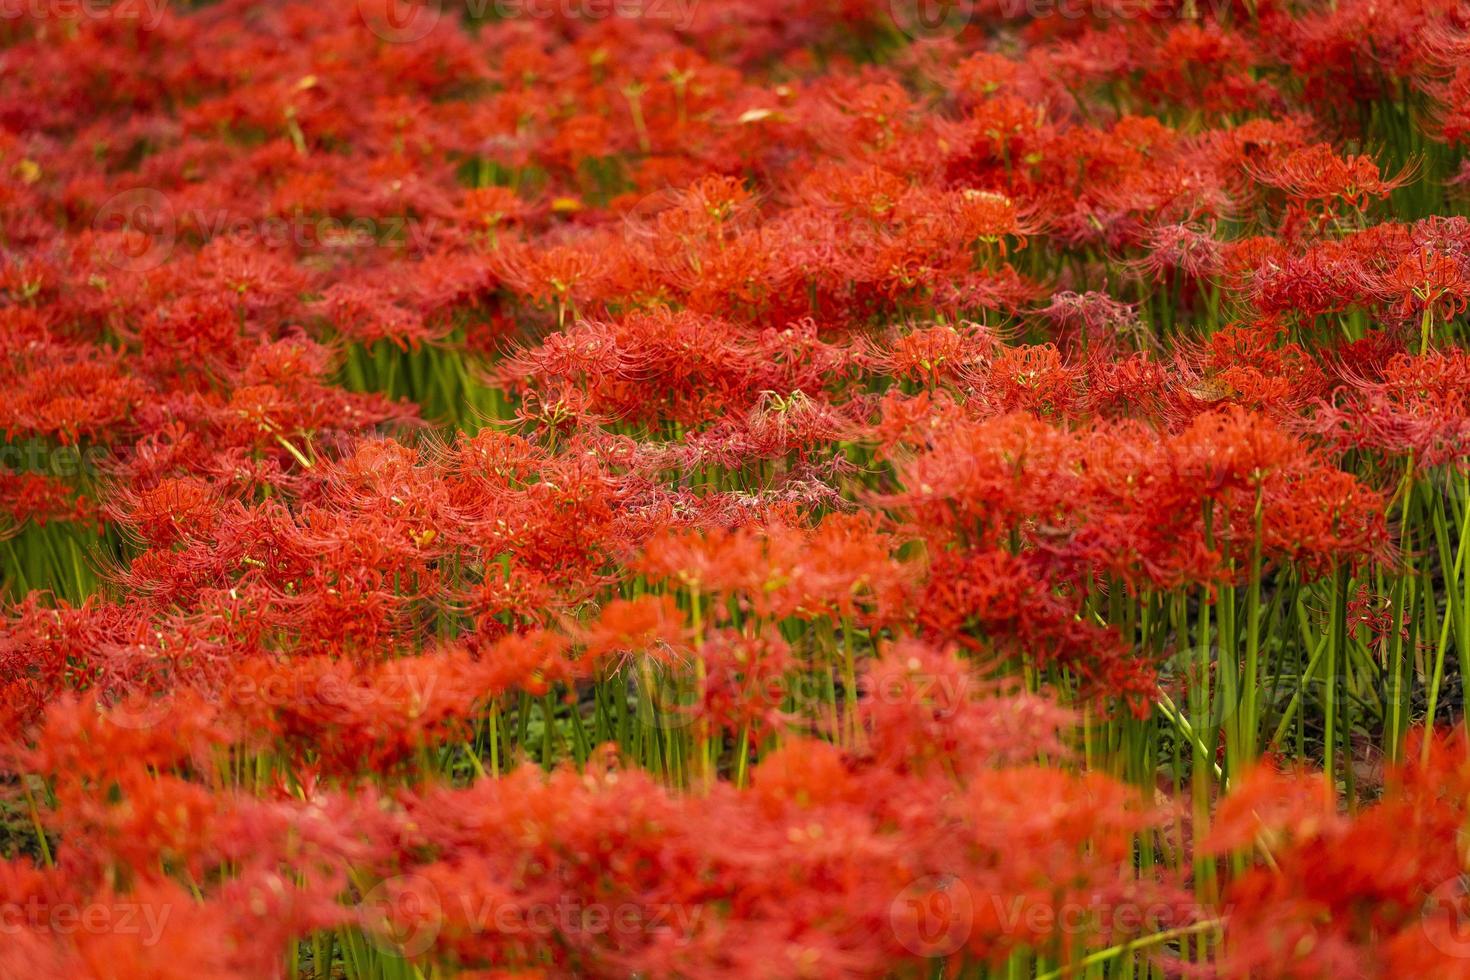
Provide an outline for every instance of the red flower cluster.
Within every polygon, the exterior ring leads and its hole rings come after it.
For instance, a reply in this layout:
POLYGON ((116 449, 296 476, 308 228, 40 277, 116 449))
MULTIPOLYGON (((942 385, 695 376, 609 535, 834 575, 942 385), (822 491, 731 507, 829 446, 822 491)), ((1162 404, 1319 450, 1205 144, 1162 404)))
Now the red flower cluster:
POLYGON ((0 976, 387 978, 438 976, 1468 976, 1465 691, 1470 672, 1470 235, 1464 186, 1470 179, 1470 12, 1458 0, 1090 0, 1086 3, 582 2, 56 2, 0 10, 0 16, 0 976))

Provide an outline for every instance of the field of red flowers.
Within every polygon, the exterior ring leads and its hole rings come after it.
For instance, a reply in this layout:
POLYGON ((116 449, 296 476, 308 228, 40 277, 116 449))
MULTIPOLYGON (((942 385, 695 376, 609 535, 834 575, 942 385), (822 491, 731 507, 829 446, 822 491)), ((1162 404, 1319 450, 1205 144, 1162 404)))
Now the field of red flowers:
POLYGON ((0 0, 0 977, 350 980, 521 977, 842 978, 1470 977, 1470 752, 1462 718, 1470 662, 1470 5, 1462 0, 184 0, 0 0))

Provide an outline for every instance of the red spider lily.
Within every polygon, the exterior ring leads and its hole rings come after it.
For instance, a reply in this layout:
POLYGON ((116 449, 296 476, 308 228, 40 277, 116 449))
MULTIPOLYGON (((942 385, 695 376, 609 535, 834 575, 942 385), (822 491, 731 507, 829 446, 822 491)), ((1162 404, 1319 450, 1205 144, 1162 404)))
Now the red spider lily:
POLYGON ((1066 755, 1056 735, 1067 722, 1066 713, 1054 704, 991 685, 983 679, 965 659, 916 641, 905 639, 885 650, 864 677, 865 697, 862 705, 872 753, 894 767, 919 773, 947 769, 957 762, 966 776, 1007 761, 1021 761, 1039 750, 1066 755))
POLYGON ((783 330, 755 333, 718 319, 660 309, 632 315, 615 324, 584 322, 546 339, 539 348, 522 353, 502 367, 498 377, 514 388, 532 383, 557 390, 574 386, 586 411, 610 418, 645 423, 664 418, 690 427, 734 411, 749 411, 763 391, 818 393, 832 372, 841 370, 845 358, 841 348, 819 341, 812 321, 798 322, 783 330))
POLYGON ((0 510, 9 533, 16 533, 28 523, 44 526, 49 522, 70 521, 82 524, 97 524, 99 520, 94 504, 86 497, 74 496, 69 486, 59 479, 33 473, 16 473, 0 471, 0 510))
POLYGON ((1470 302, 1470 279, 1464 258, 1441 255, 1423 249, 1404 258, 1392 272, 1381 280, 1380 289, 1395 302, 1395 312, 1406 319, 1422 312, 1448 320, 1464 311, 1470 302))
POLYGON ((1339 157, 1327 143, 1314 145, 1275 156, 1247 166, 1248 171, 1254 179, 1267 186, 1281 190, 1298 201, 1324 203, 1338 201, 1360 209, 1366 206, 1370 198, 1384 196, 1407 181, 1409 176, 1406 172, 1393 177, 1383 177, 1379 167, 1370 157, 1360 156, 1339 157))
POLYGON ((0 587, 0 975, 299 977, 401 971, 450 976, 826 976, 1242 974, 1458 976, 1463 963, 1465 739, 1408 730, 1463 709, 1470 222, 1462 219, 1466 10, 1454 0, 1096 2, 1068 17, 1021 3, 650 2, 466 16, 436 4, 223 1, 180 8, 37 6, 0 22, 0 587), (1295 749, 1285 775, 1257 750, 1295 749))
POLYGON ((535 303, 552 305, 556 309, 558 326, 563 325, 569 312, 574 315, 596 295, 606 271, 606 261, 598 250, 560 245, 543 253, 536 253, 522 246, 507 244, 492 255, 492 269, 504 284, 535 303))
POLYGON ((875 346, 866 358, 873 368, 887 376, 922 381, 933 387, 943 381, 956 381, 972 375, 994 356, 997 345, 996 338, 977 324, 967 323, 956 326, 942 323, 933 326, 917 328, 895 337, 888 343, 875 346))
POLYGON ((1186 279, 1197 281, 1212 277, 1219 273, 1223 264, 1220 244, 1210 233, 1181 224, 1158 227, 1150 232, 1146 242, 1147 254, 1139 263, 1140 269, 1157 277, 1176 272, 1186 279))
POLYGON ((52 437, 64 445, 77 444, 80 439, 104 437, 125 418, 143 391, 140 383, 119 371, 115 358, 89 347, 81 348, 48 341, 23 343, 6 357, 5 392, 0 398, 0 423, 8 439, 27 436, 52 437))
POLYGON ((321 302, 323 314, 335 330, 343 336, 367 344, 386 339, 401 348, 412 348, 430 340, 441 339, 447 331, 448 324, 425 324, 423 316, 406 307, 389 292, 369 285, 341 282, 329 287, 321 302))
POLYGON ((1461 867, 1451 844, 1463 823, 1462 808, 1445 786, 1463 780, 1465 769, 1455 739, 1424 733, 1431 744, 1423 762, 1402 767, 1391 776, 1382 801, 1353 816, 1340 814, 1322 778, 1309 774, 1285 775, 1263 770, 1252 775, 1222 804, 1220 818, 1207 845, 1215 853, 1256 843, 1272 855, 1270 867, 1255 868, 1233 888, 1226 937, 1229 965, 1234 969, 1248 969, 1269 959, 1291 976, 1320 975, 1323 969, 1390 972, 1419 963, 1442 975, 1455 975, 1454 921, 1463 911, 1464 896, 1447 883, 1456 883, 1461 867))
POLYGON ((1332 404, 1323 404, 1313 422, 1315 428, 1341 447, 1353 446, 1376 452, 1410 455, 1420 467, 1454 465, 1462 458, 1470 425, 1470 405, 1465 405, 1465 373, 1470 364, 1461 350, 1431 353, 1418 357, 1397 353, 1383 366, 1380 378, 1355 378, 1334 397, 1332 404))
POLYGON ((1056 332, 1058 345, 1067 348, 1079 345, 1086 347, 1101 346, 1108 348, 1120 338, 1129 338, 1139 330, 1136 311, 1103 293, 1085 293, 1061 292, 1054 295, 1050 303, 1038 312, 1056 332))
POLYGON ((899 611, 913 574, 891 556, 897 541, 879 531, 875 521, 867 517, 832 515, 810 530, 774 524, 700 533, 672 531, 653 536, 638 567, 650 576, 674 580, 693 590, 737 597, 761 618, 828 615, 834 618, 885 619, 899 611))

